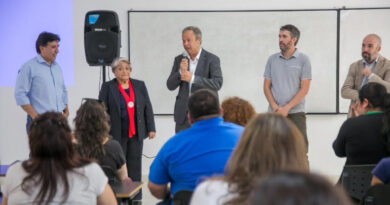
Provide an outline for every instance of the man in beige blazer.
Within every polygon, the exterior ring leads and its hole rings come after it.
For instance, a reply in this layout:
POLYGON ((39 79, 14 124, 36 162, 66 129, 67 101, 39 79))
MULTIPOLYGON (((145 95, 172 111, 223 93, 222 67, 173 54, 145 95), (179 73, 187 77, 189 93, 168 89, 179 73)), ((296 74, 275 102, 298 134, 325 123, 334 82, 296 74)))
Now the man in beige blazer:
POLYGON ((349 71, 341 90, 341 96, 346 99, 350 99, 351 103, 349 109, 348 118, 356 116, 355 112, 358 101, 359 103, 358 93, 361 87, 366 84, 370 82, 376 82, 381 84, 386 87, 387 90, 390 94, 390 61, 384 57, 379 54, 379 52, 381 49, 381 39, 378 35, 374 34, 369 34, 363 39, 362 48, 362 59, 355 62, 350 65, 349 71))

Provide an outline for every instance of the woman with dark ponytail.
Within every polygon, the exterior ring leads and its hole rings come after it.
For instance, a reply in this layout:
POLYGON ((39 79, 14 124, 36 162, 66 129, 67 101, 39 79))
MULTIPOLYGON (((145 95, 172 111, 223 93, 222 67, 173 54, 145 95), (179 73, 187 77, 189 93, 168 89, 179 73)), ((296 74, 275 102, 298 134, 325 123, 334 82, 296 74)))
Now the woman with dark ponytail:
POLYGON ((78 148, 80 155, 87 158, 96 159, 100 166, 111 169, 113 173, 106 173, 109 179, 127 180, 128 176, 125 158, 121 146, 118 141, 112 140, 109 134, 110 127, 109 122, 109 117, 103 104, 97 100, 89 99, 82 104, 78 110, 74 120, 75 126, 74 134, 77 140, 78 148))
POLYGON ((28 134, 29 138, 29 144, 31 155, 29 159, 12 165, 7 172, 2 189, 4 196, 3 201, 3 205, 12 204, 30 204, 37 205, 60 204, 117 204, 113 191, 107 183, 107 178, 99 166, 88 159, 80 157, 73 148, 71 131, 66 119, 61 113, 47 112, 34 119, 30 126, 28 134))
POLYGON ((350 118, 345 121, 341 127, 338 135, 333 144, 333 148, 337 156, 342 157, 346 157, 346 165, 371 164, 376 164, 384 157, 389 156, 390 152, 389 140, 390 138, 390 95, 386 92, 386 88, 382 85, 378 83, 369 83, 364 85, 359 92, 359 101, 355 107, 354 112, 359 117, 350 118))

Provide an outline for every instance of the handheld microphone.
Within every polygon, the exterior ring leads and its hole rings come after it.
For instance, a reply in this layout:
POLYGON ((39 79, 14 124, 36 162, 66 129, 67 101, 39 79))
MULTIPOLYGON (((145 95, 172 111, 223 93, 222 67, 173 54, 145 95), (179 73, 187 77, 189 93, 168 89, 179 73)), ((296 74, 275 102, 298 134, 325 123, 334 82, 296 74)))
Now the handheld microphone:
POLYGON ((187 53, 187 52, 184 51, 182 54, 182 57, 188 59, 189 59, 189 57, 187 53))
POLYGON ((184 51, 182 55, 182 59, 186 58, 185 59, 187 60, 188 66, 187 70, 189 71, 190 69, 189 64, 190 64, 189 60, 189 56, 188 56, 187 52, 184 51))

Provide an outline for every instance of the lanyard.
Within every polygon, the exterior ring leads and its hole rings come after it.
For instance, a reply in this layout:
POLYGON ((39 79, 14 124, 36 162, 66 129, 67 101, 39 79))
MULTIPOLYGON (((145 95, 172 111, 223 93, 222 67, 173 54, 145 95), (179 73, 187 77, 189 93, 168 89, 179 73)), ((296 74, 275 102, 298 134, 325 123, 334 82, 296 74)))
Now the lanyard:
POLYGON ((126 106, 128 114, 129 120, 129 138, 131 138, 136 134, 135 132, 134 113, 134 93, 130 80, 128 81, 129 87, 129 95, 127 95, 127 94, 119 82, 118 80, 118 84, 119 90, 120 91, 126 102, 126 106))
POLYGON ((371 111, 369 112, 368 112, 364 115, 368 115, 375 114, 383 113, 383 111, 371 111))

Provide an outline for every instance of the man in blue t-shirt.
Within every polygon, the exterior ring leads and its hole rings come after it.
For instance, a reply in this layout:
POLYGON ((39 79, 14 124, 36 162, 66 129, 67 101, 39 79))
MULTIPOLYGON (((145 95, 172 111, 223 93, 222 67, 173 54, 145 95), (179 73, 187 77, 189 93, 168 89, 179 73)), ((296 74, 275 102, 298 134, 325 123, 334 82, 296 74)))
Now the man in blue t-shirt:
POLYGON ((178 190, 194 190, 197 184, 206 178, 211 176, 223 174, 226 163, 239 139, 239 137, 243 131, 243 127, 223 121, 217 95, 212 91, 206 89, 202 89, 195 92, 190 96, 188 106, 189 110, 188 117, 189 121, 192 125, 191 127, 178 133, 166 142, 157 155, 150 168, 149 181, 148 186, 151 192, 156 198, 161 199, 167 198, 171 192, 173 196, 178 190), (167 184, 170 183, 170 191, 167 184))
POLYGON ((372 186, 376 184, 390 184, 390 157, 386 157, 388 158, 383 158, 377 165, 372 172, 373 177, 372 178, 371 184, 372 186))

